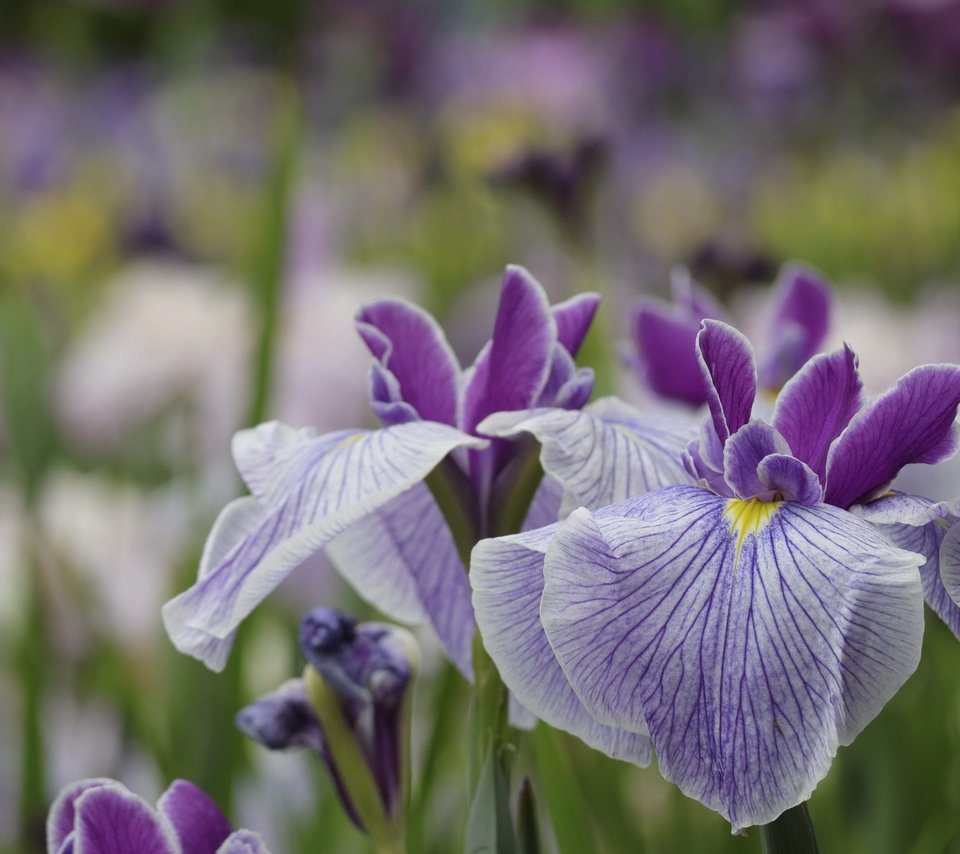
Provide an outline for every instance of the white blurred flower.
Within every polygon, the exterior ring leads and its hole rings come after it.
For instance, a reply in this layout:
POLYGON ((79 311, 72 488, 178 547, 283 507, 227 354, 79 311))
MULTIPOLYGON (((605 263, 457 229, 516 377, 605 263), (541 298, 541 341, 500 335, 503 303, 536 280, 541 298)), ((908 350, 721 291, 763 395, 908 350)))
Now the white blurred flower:
POLYGON ((90 613, 97 613, 96 628, 128 649, 147 650, 164 638, 159 609, 172 590, 174 570, 189 541, 193 516, 189 493, 176 482, 147 493, 129 483, 116 482, 103 475, 60 470, 50 475, 38 500, 38 514, 43 535, 59 563, 73 572, 91 606, 90 613))
POLYGON ((252 312, 246 294, 214 269, 169 262, 148 262, 130 266, 113 281, 105 303, 65 359, 57 381, 57 411, 70 438, 80 446, 99 452, 109 451, 129 433, 170 410, 177 409, 187 417, 174 424, 169 448, 159 449, 175 461, 187 454, 229 466, 229 438, 241 424, 248 406, 248 379, 253 329, 252 312))

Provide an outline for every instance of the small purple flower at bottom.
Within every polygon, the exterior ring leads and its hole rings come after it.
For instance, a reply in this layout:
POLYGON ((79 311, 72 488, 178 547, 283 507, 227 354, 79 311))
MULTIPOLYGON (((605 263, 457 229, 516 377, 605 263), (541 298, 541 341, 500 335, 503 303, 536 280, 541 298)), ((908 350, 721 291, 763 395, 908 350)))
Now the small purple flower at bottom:
POLYGON ((231 831, 230 824, 215 803, 200 788, 186 780, 175 780, 159 799, 156 809, 118 782, 107 778, 92 778, 70 784, 63 789, 50 809, 47 825, 48 854, 271 854, 259 835, 247 830, 231 831))
POLYGON ((413 637, 401 628, 379 623, 356 624, 352 618, 334 609, 316 608, 307 613, 300 624, 300 647, 309 663, 302 679, 289 680, 276 691, 259 699, 239 712, 236 724, 245 734, 273 750, 307 746, 318 753, 330 773, 345 810, 356 826, 382 844, 397 839, 403 821, 408 771, 410 684, 418 666, 419 654, 413 637))
MULTIPOLYGON (((753 352, 741 333, 718 321, 705 321, 695 343, 711 410, 698 439, 688 447, 687 466, 698 485, 666 487, 593 512, 583 507, 549 528, 481 542, 473 551, 471 569, 475 614, 486 648, 518 700, 544 721, 568 730, 609 754, 643 764, 653 746, 663 777, 729 820, 735 830, 768 822, 806 799, 826 773, 839 746, 851 743, 913 672, 920 658, 924 593, 919 568, 933 555, 921 541, 907 549, 861 515, 899 524, 923 499, 887 495, 887 488, 903 465, 940 462, 956 451, 960 365, 926 365, 909 372, 894 388, 863 405, 855 355, 847 348, 812 358, 782 389, 770 423, 751 418, 758 382, 753 352)), ((946 574, 940 589, 953 590, 953 576, 946 574)))

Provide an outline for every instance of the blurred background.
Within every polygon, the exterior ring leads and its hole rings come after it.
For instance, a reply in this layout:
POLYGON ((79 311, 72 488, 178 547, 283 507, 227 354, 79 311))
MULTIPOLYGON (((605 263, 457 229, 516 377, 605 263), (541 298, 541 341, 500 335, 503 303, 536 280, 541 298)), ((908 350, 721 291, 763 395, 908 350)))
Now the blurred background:
MULTIPOLYGON (((0 4, 0 768, 0 852, 41 852, 45 809, 62 784, 85 776, 112 775, 149 799, 175 777, 189 777, 210 792, 239 824, 260 830, 275 852, 366 851, 313 757, 270 754, 243 740, 230 723, 238 708, 300 670, 294 627, 306 601, 372 614, 318 557, 248 620, 227 671, 217 676, 173 651, 160 626, 159 605, 192 582, 203 541, 218 510, 241 489, 228 454, 233 431, 269 418, 326 429, 373 424, 364 399, 368 357, 352 330, 352 313, 366 300, 399 293, 435 311, 465 362, 489 336, 503 266, 523 263, 557 299, 586 288, 602 292, 605 305, 582 360, 598 371, 598 392, 648 399, 628 366, 630 310, 641 294, 667 295, 670 269, 680 263, 732 309, 746 331, 762 327, 763 293, 784 261, 799 258, 820 268, 837 288, 834 340, 851 342, 874 389, 921 361, 960 360, 960 2, 956 0, 789 0, 737 3, 727 0, 485 0, 23 0, 0 4)), ((810 804, 824 850, 851 852, 960 852, 960 647, 931 614, 920 670, 853 746, 844 749, 810 804)), ((614 762, 543 726, 526 739, 525 759, 564 851, 760 851, 757 837, 731 838, 727 823, 645 770, 614 762)), ((416 693, 411 851, 457 851, 466 805, 464 719, 468 691, 424 632, 424 674, 416 693)))

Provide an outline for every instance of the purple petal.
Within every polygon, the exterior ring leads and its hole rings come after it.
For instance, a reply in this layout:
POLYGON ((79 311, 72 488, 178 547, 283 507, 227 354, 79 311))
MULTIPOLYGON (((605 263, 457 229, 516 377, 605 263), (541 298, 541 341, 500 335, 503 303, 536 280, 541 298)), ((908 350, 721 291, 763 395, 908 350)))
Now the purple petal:
POLYGON ((187 780, 179 779, 171 784, 158 801, 158 810, 168 821, 173 828, 182 848, 183 854, 212 854, 229 835, 232 830, 229 823, 219 808, 203 790, 187 780))
POLYGON ((843 508, 867 500, 890 483, 904 465, 917 462, 936 463, 951 455, 956 450, 957 438, 954 422, 960 402, 960 365, 927 365, 916 368, 900 379, 894 387, 865 406, 852 420, 830 450, 827 463, 826 502, 843 508))
POLYGON ((289 679, 274 691, 259 698, 239 711, 235 718, 236 727, 248 737, 262 744, 270 750, 282 750, 299 747, 311 748, 322 754, 324 747, 322 730, 314 709, 309 700, 303 679, 289 679))
POLYGON ((559 343, 572 357, 576 356, 592 322, 600 302, 600 294, 588 292, 579 294, 561 303, 554 305, 551 310, 557 326, 557 339, 559 343))
POLYGON ((786 500, 808 505, 822 503, 823 490, 818 477, 805 463, 792 456, 779 454, 773 454, 760 461, 757 470, 757 476, 763 487, 786 500))
POLYGON ((778 397, 772 422, 787 441, 794 455, 805 462, 825 483, 827 455, 832 442, 839 436, 862 405, 862 385, 857 368, 857 358, 851 349, 845 345, 843 349, 811 359, 786 385, 778 397))
POLYGON ((805 800, 827 772, 838 745, 850 743, 906 680, 919 662, 923 616, 918 568, 923 556, 896 549, 871 526, 834 507, 782 504, 766 518, 735 512, 750 502, 729 502, 693 487, 674 487, 643 496, 619 518, 578 510, 561 524, 547 552, 541 619, 553 650, 580 700, 599 721, 629 729, 647 723, 662 774, 691 796, 727 817, 736 831, 748 825, 768 823, 785 810, 805 800), (629 518, 648 505, 645 519, 629 518))
POLYGON ((103 786, 117 786, 116 781, 108 778, 89 778, 69 784, 62 789, 51 807, 48 815, 46 829, 48 853, 56 854, 68 837, 74 830, 76 817, 75 808, 76 801, 82 794, 90 789, 103 786))
POLYGON ((241 829, 232 833, 217 850, 215 854, 271 854, 260 835, 249 830, 241 829))
POLYGON ((949 501, 935 501, 925 497, 891 492, 865 504, 857 504, 850 507, 848 512, 875 524, 905 524, 913 526, 920 526, 937 519, 946 519, 951 516, 960 515, 960 499, 949 501))
POLYGON ((485 420, 478 428, 482 433, 504 437, 512 437, 524 432, 532 433, 541 444, 540 458, 544 471, 562 484, 565 494, 561 514, 576 506, 601 507, 659 487, 690 481, 682 465, 682 453, 694 430, 693 423, 657 421, 644 418, 640 412, 615 398, 606 398, 579 412, 560 410, 536 410, 514 413, 499 413, 485 420))
POLYGON ((783 269, 777 288, 776 303, 771 332, 772 349, 767 358, 763 360, 760 370, 761 383, 766 388, 779 389, 815 354, 825 339, 829 330, 832 301, 831 291, 821 276, 811 269, 797 264, 790 264, 783 269))
POLYGON ((693 406, 699 406, 707 402, 707 389, 696 355, 696 340, 699 329, 699 321, 680 316, 671 308, 649 300, 640 304, 633 317, 633 335, 638 350, 640 366, 644 380, 653 392, 666 399, 682 401, 693 406))
POLYGON ((387 299, 364 306, 357 314, 357 328, 372 353, 398 381, 404 401, 412 406, 422 419, 455 425, 459 392, 460 372, 459 364, 440 327, 432 316, 414 304, 398 299, 387 299))
POLYGON ((414 407, 403 399, 400 383, 392 373, 377 362, 372 362, 369 369, 367 397, 369 406, 385 427, 422 419, 414 407))
POLYGON ((179 854, 181 850, 172 831, 144 800, 118 784, 89 788, 75 801, 76 823, 75 854, 179 854))
POLYGON ((486 649, 494 661, 505 683, 521 703, 550 725, 572 733, 593 747, 611 756, 646 766, 650 760, 650 742, 647 736, 600 724, 587 712, 568 683, 546 638, 539 617, 545 551, 555 530, 554 526, 518 535, 481 541, 472 551, 470 576, 477 621, 486 649))
POLYGON ((509 266, 505 275, 493 335, 489 347, 482 352, 470 376, 464 395, 463 429, 470 433, 484 417, 494 412, 520 410, 532 406, 539 396, 548 377, 557 338, 557 326, 542 286, 522 268, 509 266))
POLYGON ((361 596, 374 604, 391 618, 407 622, 429 619, 447 655, 468 679, 472 679, 471 650, 474 626, 468 578, 447 525, 429 490, 422 484, 418 484, 349 528, 328 546, 327 551, 341 573, 361 596))
POLYGON ((457 447, 475 447, 483 443, 449 427, 433 422, 414 422, 367 433, 354 434, 331 448, 327 437, 321 437, 300 447, 277 468, 274 481, 260 481, 259 492, 270 499, 258 524, 239 539, 225 557, 192 587, 166 604, 162 613, 168 633, 179 650, 201 658, 211 667, 220 662, 208 656, 210 646, 229 637, 243 619, 301 563, 347 529, 423 479, 449 453, 457 447))
POLYGON ((696 339, 696 348, 702 373, 707 386, 707 401, 717 436, 723 442, 749 421, 757 388, 756 370, 752 348, 746 338, 734 328, 718 321, 704 320, 696 339))
POLYGON ((878 525, 879 529, 897 546, 923 555, 928 559, 920 569, 920 577, 925 601, 956 637, 960 640, 960 585, 958 585, 956 544, 960 530, 956 524, 949 528, 946 520, 938 520, 922 525, 878 525), (947 581, 958 598, 952 598, 947 581), (957 534, 949 533, 957 528, 957 534))
POLYGON ((770 501, 769 489, 759 479, 757 469, 761 460, 772 454, 789 454, 789 448, 785 440, 772 426, 755 419, 737 430, 727 441, 724 447, 724 477, 726 482, 733 490, 735 495, 740 498, 758 497, 770 501))

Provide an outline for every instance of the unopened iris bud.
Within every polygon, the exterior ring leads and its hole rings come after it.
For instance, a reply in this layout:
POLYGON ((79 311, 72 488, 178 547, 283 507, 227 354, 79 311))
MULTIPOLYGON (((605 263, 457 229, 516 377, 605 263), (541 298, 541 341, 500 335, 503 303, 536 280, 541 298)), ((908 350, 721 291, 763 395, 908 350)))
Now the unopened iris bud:
POLYGON ((309 612, 301 621, 299 636, 301 648, 308 662, 303 678, 287 681, 276 691, 257 700, 236 715, 238 729, 273 750, 304 746, 316 750, 327 766, 348 816, 383 850, 394 850, 402 835, 409 765, 410 683, 418 668, 419 652, 411 635, 401 628, 381 623, 356 624, 354 619, 336 610, 319 608, 309 612))

